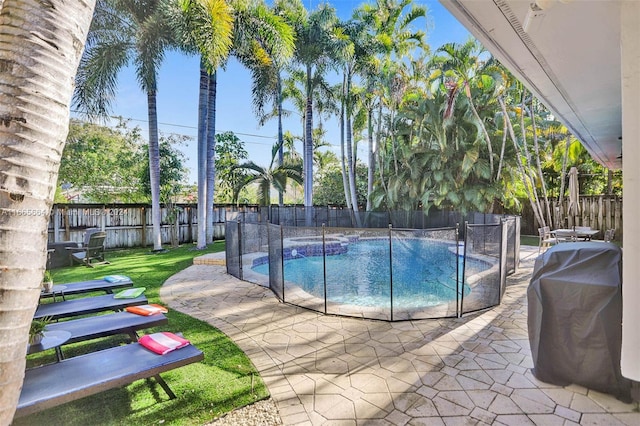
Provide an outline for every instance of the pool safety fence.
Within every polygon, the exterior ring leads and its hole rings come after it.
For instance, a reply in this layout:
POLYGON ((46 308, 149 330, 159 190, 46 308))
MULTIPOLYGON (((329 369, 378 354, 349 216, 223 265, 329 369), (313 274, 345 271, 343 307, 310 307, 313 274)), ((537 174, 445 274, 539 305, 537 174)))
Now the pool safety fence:
POLYGON ((313 227, 320 227, 324 226, 352 228, 356 227, 365 228, 386 228, 391 224, 394 228, 413 229, 420 229, 454 227, 458 224, 466 223, 477 224, 497 223, 504 219, 512 220, 519 216, 499 214, 472 212, 465 214, 451 211, 432 208, 427 211, 421 210, 397 211, 362 211, 355 213, 351 210, 341 206, 273 206, 263 206, 229 212, 225 216, 225 221, 238 221, 250 223, 268 223, 286 226, 313 227))
POLYGON ((286 303, 328 314, 392 321, 454 317, 500 304, 505 288, 506 276, 516 270, 519 233, 517 217, 508 217, 494 223, 466 224, 462 226, 420 229, 328 227, 300 227, 228 221, 226 225, 226 240, 227 272, 235 277, 270 288, 278 299, 286 303))

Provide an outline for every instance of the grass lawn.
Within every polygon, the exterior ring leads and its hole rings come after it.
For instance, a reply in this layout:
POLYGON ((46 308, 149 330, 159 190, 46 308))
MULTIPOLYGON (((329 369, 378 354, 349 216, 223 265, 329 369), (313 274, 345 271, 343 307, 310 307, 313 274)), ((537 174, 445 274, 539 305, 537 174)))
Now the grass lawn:
MULTIPOLYGON (((269 392, 250 361, 238 347, 220 331, 206 323, 170 309, 167 315, 170 323, 160 328, 142 330, 140 334, 162 331, 180 332, 204 353, 205 359, 201 362, 183 367, 161 374, 178 398, 171 400, 154 380, 140 380, 126 387, 108 391, 14 420, 14 425, 174 425, 201 425, 224 413, 267 397, 269 392)), ((55 284, 102 278, 107 275, 119 274, 129 276, 137 287, 146 287, 145 293, 150 303, 162 303, 159 298, 159 289, 166 279, 192 264, 192 259, 203 254, 224 250, 224 241, 219 241, 200 251, 189 245, 157 254, 151 254, 148 249, 133 249, 108 252, 106 257, 112 264, 88 268, 81 265, 52 270, 55 284)), ((125 336, 116 336, 64 346, 65 357, 74 356, 127 342, 125 336)), ((27 361, 28 367, 56 361, 53 349, 45 352, 28 356, 27 361)))
POLYGON ((520 245, 536 246, 536 248, 539 244, 539 237, 535 236, 521 235, 520 238, 520 245))

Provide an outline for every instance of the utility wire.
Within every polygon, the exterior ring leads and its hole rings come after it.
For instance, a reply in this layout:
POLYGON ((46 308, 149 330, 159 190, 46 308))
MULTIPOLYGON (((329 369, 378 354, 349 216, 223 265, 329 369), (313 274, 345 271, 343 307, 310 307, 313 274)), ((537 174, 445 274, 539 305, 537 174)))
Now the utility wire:
MULTIPOLYGON (((228 130, 217 129, 216 133, 228 132, 226 131, 232 132, 237 135, 277 140, 277 136, 268 136, 256 134, 245 133, 228 130)), ((162 125, 167 126, 197 130, 196 126, 178 124, 163 122, 158 122, 158 125, 162 125)), ((148 120, 134 118, 130 117, 116 116, 109 116, 109 118, 116 119, 122 119, 130 121, 140 122, 148 124, 148 120)), ((81 114, 81 112, 76 110, 71 110, 71 112, 81 114)), ((252 143, 257 143, 256 141, 252 143)))

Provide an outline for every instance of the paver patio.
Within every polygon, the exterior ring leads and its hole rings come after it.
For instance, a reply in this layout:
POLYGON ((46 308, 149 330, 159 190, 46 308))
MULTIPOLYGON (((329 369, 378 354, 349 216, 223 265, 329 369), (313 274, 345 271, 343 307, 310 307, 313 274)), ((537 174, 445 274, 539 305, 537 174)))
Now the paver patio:
POLYGON ((194 265, 170 278, 161 288, 161 297, 170 307, 205 321, 218 328, 235 341, 250 358, 265 381, 285 424, 342 425, 485 425, 640 425, 640 413, 636 404, 625 404, 611 396, 574 385, 559 387, 538 381, 531 373, 532 362, 527 333, 526 291, 538 248, 523 246, 519 271, 510 277, 503 303, 495 308, 458 319, 424 320, 391 323, 378 321, 328 316, 280 303, 269 289, 236 279, 228 274, 219 254, 200 260, 205 265, 194 265))

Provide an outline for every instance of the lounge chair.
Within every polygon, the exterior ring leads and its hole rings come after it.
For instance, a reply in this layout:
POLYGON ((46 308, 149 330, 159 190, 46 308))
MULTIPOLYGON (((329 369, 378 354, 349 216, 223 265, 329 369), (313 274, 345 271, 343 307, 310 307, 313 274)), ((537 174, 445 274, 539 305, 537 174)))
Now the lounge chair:
POLYGON ((89 267, 93 267, 95 264, 108 264, 109 262, 105 260, 104 253, 104 242, 106 238, 106 232, 95 232, 91 234, 86 247, 76 248, 69 248, 70 252, 69 258, 71 267, 75 262, 83 264, 89 267), (97 261, 97 263, 92 262, 97 261))

